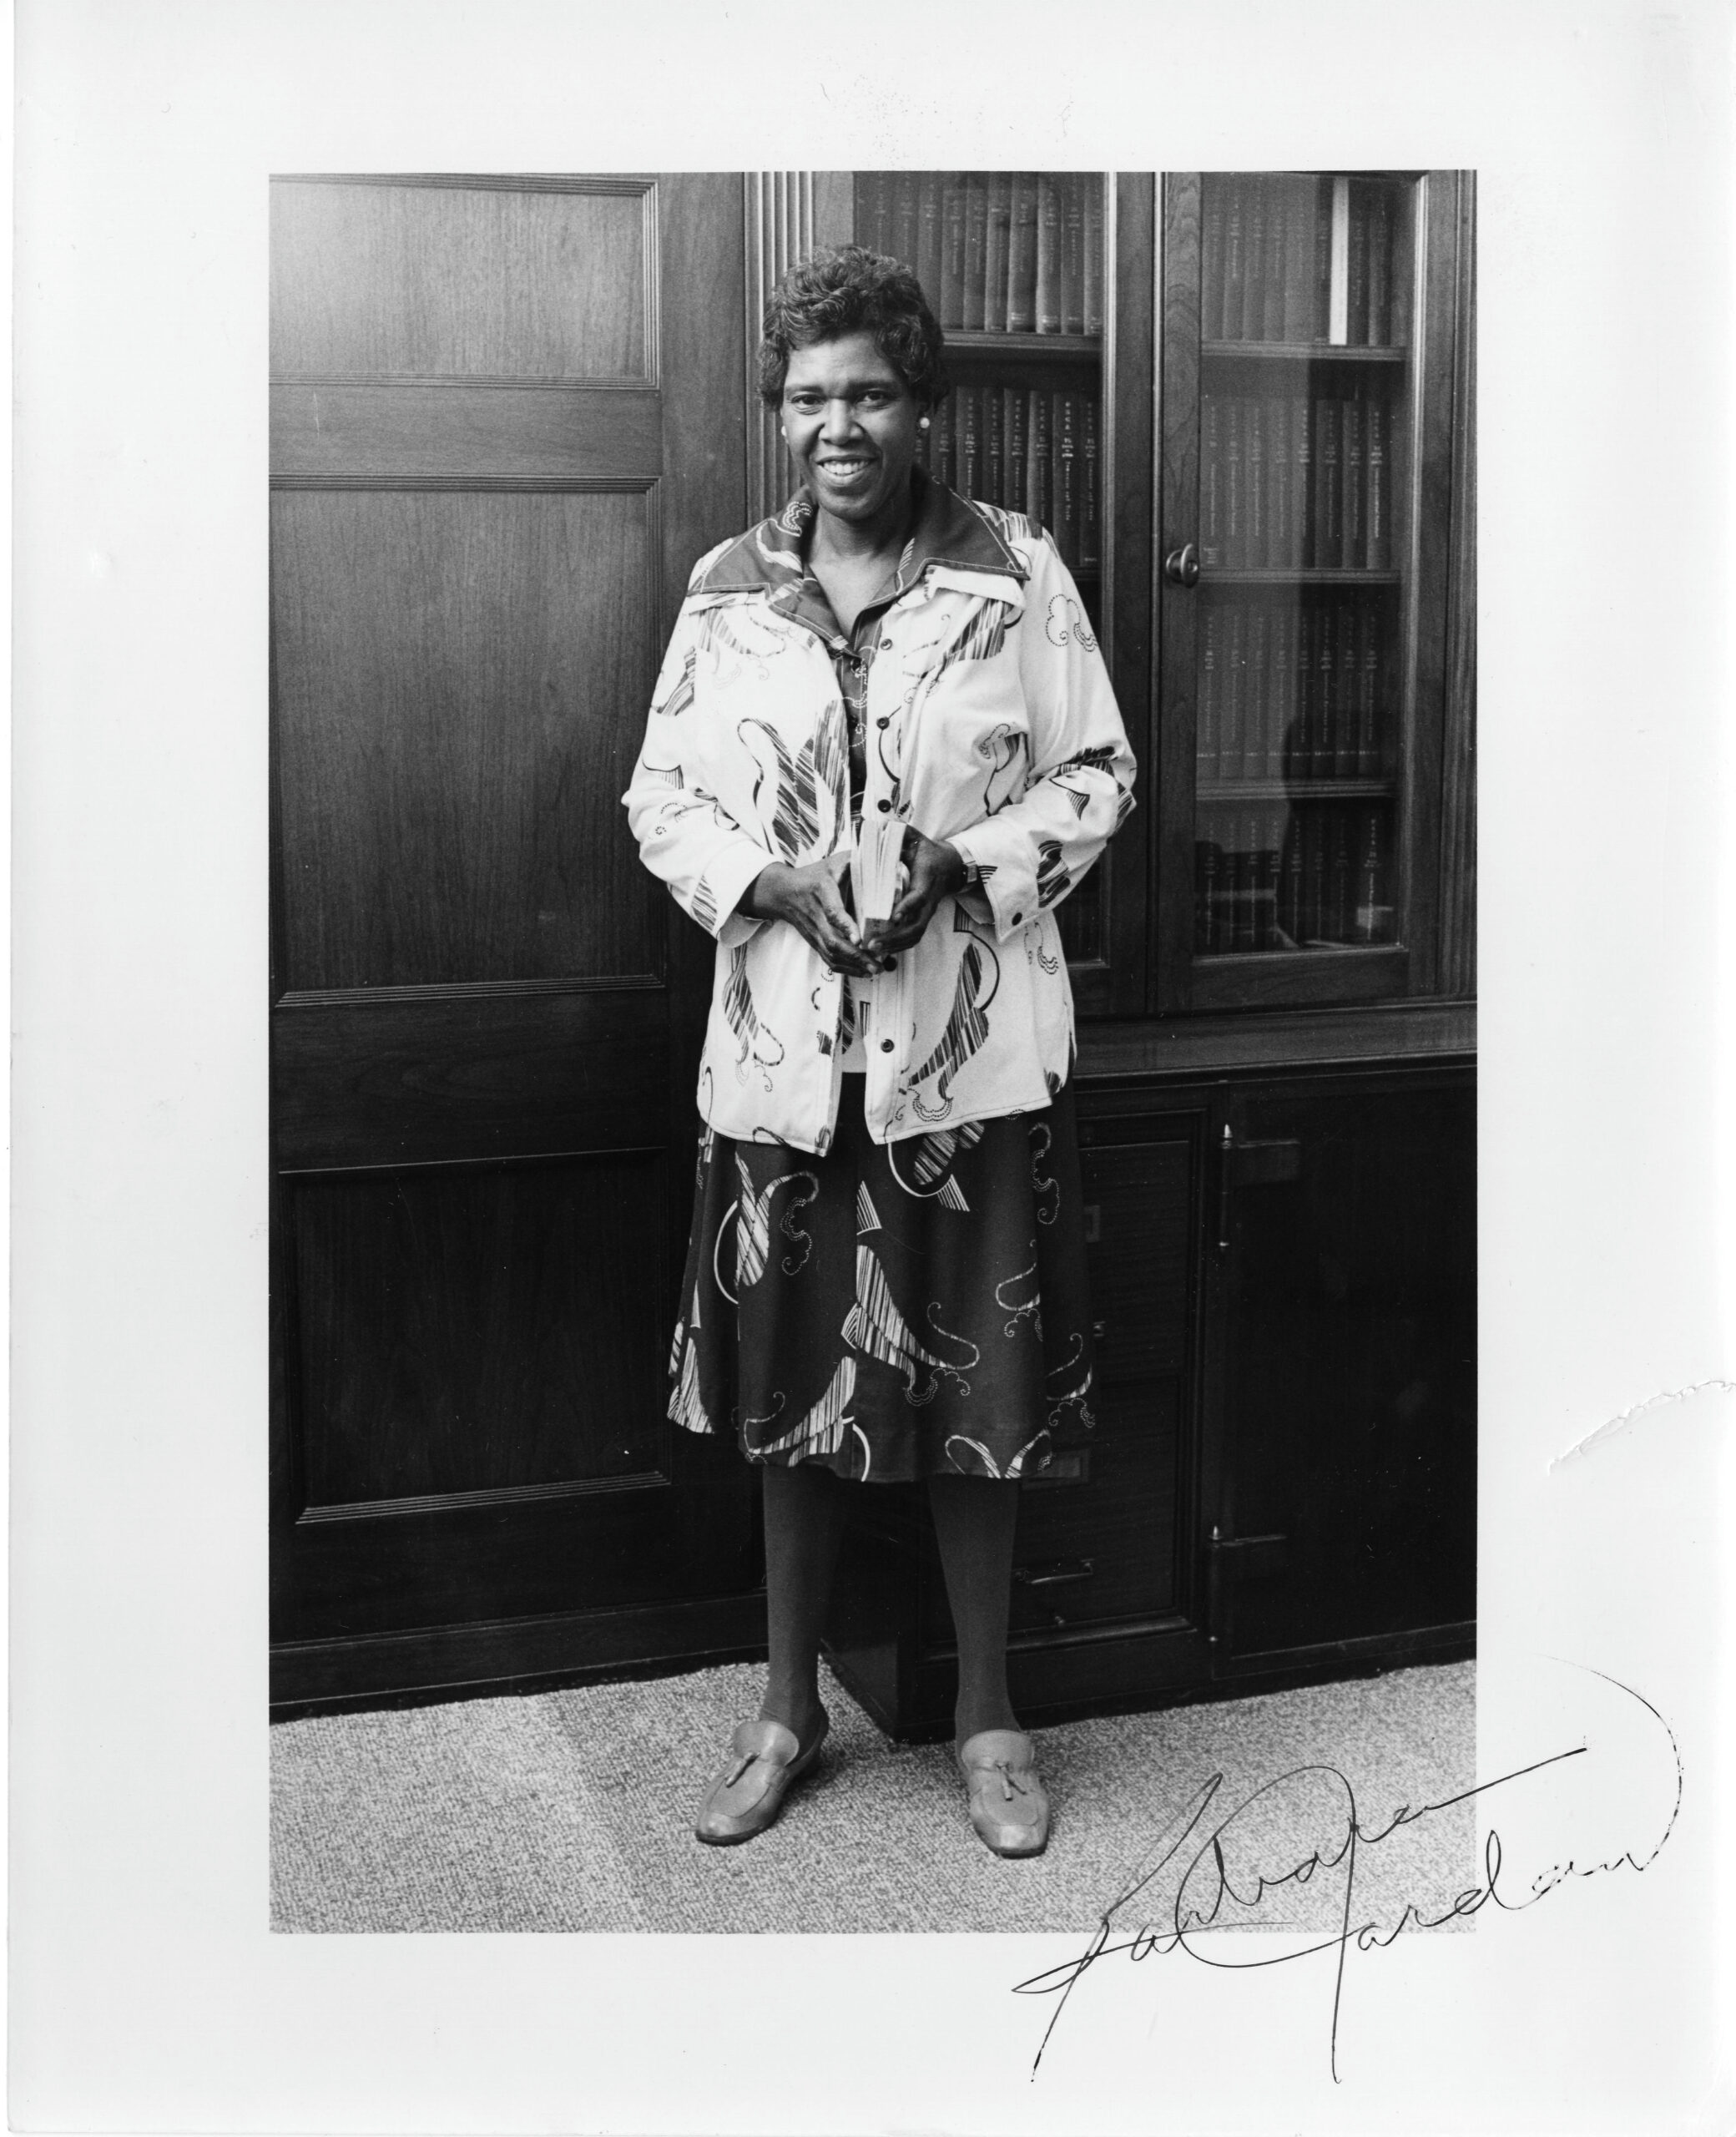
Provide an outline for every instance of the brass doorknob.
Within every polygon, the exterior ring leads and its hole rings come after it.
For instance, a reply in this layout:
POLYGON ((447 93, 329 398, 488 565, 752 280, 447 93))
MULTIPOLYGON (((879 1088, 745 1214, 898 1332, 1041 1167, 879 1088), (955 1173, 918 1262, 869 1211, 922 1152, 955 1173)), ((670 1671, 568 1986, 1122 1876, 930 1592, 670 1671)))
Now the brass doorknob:
POLYGON ((1173 583, 1186 588, 1193 588, 1199 581, 1200 567, 1196 546, 1190 542, 1168 553, 1164 561, 1164 575, 1173 583))

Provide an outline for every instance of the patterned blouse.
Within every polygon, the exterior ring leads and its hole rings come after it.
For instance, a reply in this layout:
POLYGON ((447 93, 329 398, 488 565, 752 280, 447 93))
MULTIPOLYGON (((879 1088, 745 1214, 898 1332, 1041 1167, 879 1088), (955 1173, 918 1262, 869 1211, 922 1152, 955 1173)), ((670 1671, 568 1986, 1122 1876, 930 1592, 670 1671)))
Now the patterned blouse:
POLYGON ((860 1048, 869 1134, 880 1143, 1044 1106, 1072 1066, 1072 1003, 1053 908, 1090 867, 1132 807, 1134 759, 1076 587, 1050 538, 1022 516, 966 500, 918 473, 916 527, 885 602, 846 639, 805 561, 813 502, 802 490, 781 513, 700 558, 672 634, 625 806, 643 859, 719 947, 697 1097, 701 1116, 719 1133, 823 1153, 831 1144, 845 1058, 860 1048), (800 865, 851 848, 850 718, 836 664, 840 653, 861 662, 861 808, 895 816, 960 848, 981 886, 942 902, 921 941, 872 981, 845 983, 793 928, 735 911, 747 885, 774 859, 800 865))

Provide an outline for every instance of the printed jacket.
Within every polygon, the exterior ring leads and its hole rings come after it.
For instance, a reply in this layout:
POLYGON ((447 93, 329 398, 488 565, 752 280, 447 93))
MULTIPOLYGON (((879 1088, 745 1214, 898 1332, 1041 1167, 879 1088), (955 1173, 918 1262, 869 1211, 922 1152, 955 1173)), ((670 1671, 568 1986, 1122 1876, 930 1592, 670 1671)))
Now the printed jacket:
POLYGON ((852 846, 846 715, 825 637, 802 617, 806 529, 814 508, 803 491, 779 515, 706 554, 695 568, 659 674, 642 751, 623 801, 644 861, 719 946, 697 1095, 700 1114, 715 1132, 824 1154, 833 1136, 851 1013, 860 1022, 866 1050, 865 1121, 880 1143, 1045 1106, 1071 1069, 1073 1004, 1054 910, 1091 866, 1133 806, 1133 756, 1077 589, 1051 538, 1022 516, 963 499, 931 481, 921 488, 921 567, 886 614, 867 681, 865 819, 886 811, 957 847, 980 870, 981 887, 942 901, 920 942, 871 982, 835 976, 793 927, 734 911, 749 883, 773 859, 800 866, 852 846))

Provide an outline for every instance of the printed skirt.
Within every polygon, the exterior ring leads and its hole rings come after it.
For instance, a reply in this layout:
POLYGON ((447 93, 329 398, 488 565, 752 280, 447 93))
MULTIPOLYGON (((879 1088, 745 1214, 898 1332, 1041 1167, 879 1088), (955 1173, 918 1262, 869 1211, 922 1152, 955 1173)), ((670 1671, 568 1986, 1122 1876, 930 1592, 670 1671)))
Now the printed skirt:
POLYGON ((845 1075, 835 1139, 825 1155, 704 1132, 699 1151, 694 1213, 671 1358, 671 1417, 694 1432, 734 1434, 744 1457, 756 1463, 821 1463, 850 1480, 901 1481, 944 1473, 1012 1479, 1043 1469, 1055 1450, 1089 1432, 1093 1357, 1077 1137, 1071 1086, 1063 1085, 1047 1108, 878 1145, 866 1133, 860 1075, 845 1075))

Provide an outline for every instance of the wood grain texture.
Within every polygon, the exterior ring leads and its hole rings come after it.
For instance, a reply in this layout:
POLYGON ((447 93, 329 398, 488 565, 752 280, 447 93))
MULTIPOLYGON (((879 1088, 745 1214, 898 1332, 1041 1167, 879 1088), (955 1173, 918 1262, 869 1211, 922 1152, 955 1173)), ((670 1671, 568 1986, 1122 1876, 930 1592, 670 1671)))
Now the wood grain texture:
POLYGON ((272 1014, 275 1160, 281 1170, 486 1161, 584 1149, 644 1148, 664 1139, 669 1005, 660 988, 442 998, 437 996, 288 1003, 272 1014))
POLYGON ((646 181, 628 195, 482 188, 280 183, 271 187, 272 370, 276 376, 388 375, 655 378, 656 329, 651 303, 655 187, 646 181))
POLYGON ((416 479, 462 488, 477 482, 649 487, 663 472, 659 397, 649 392, 464 386, 279 383, 270 392, 272 478, 278 486, 314 483, 324 478, 346 487, 416 479))
POLYGON ((289 1187, 295 1326, 301 1398, 301 1476, 308 1505, 397 1500, 656 1472, 666 1429, 661 1416, 669 1288, 663 1251, 663 1157, 655 1154, 516 1168, 296 1181, 289 1187))
POLYGON ((654 674, 659 560, 651 499, 639 496, 279 492, 272 500, 286 986, 291 989, 654 972, 660 962, 661 911, 648 878, 631 863, 618 803, 636 753, 654 674))
MULTIPOLYGON (((1109 1104, 1112 1094, 1093 1089, 1123 1079, 1182 1079, 1214 1073, 1234 1074, 1335 1063, 1461 1058, 1475 1055, 1477 1018, 1471 1004, 1385 1003, 1354 1008, 1259 1010, 1098 1024, 1082 1033, 1076 1079, 1093 1105, 1109 1104)), ((1113 1094, 1118 1107, 1138 1104, 1137 1089, 1113 1094)))

